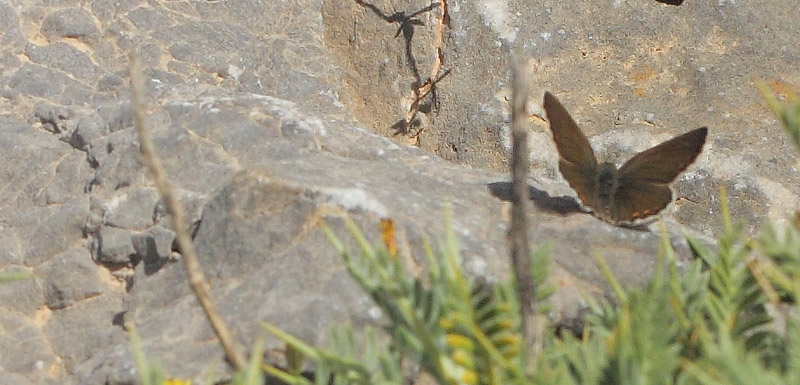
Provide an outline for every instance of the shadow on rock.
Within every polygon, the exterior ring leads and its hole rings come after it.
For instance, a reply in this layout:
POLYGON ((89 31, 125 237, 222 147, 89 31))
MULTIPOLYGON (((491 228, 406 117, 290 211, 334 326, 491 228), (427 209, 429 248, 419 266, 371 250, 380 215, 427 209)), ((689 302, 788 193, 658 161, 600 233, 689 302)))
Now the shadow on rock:
MULTIPOLYGON (((575 198, 566 196, 551 197, 546 191, 538 189, 529 185, 529 196, 538 209, 564 215, 577 212, 585 212, 575 198)), ((511 201, 511 192, 512 186, 511 182, 493 182, 487 184, 491 194, 504 201, 511 201)))
MULTIPOLYGON (((562 215, 566 215, 572 213, 585 213, 589 214, 590 212, 582 208, 580 204, 574 197, 566 196, 551 197, 546 191, 529 186, 529 194, 531 200, 538 209, 562 215)), ((487 184, 491 194, 504 201, 511 201, 511 190, 512 186, 510 182, 493 182, 487 184)), ((619 223, 615 225, 619 227, 631 230, 649 232, 648 225, 655 221, 657 217, 652 217, 644 220, 630 223, 619 223)))

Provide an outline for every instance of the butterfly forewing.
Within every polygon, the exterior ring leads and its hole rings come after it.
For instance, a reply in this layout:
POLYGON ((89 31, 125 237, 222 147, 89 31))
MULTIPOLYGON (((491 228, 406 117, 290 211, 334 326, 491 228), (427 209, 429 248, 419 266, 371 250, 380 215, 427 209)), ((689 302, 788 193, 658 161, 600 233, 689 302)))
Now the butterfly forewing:
POLYGON ((702 127, 669 140, 638 154, 625 163, 619 170, 620 180, 620 185, 632 180, 664 184, 669 184, 696 159, 705 142, 707 131, 707 127, 702 127))
POLYGON ((595 201, 597 161, 588 140, 566 110, 552 93, 546 92, 544 98, 544 108, 547 114, 554 140, 560 156, 559 167, 560 172, 574 190, 578 193, 579 197, 584 204, 590 207, 597 206, 595 201))

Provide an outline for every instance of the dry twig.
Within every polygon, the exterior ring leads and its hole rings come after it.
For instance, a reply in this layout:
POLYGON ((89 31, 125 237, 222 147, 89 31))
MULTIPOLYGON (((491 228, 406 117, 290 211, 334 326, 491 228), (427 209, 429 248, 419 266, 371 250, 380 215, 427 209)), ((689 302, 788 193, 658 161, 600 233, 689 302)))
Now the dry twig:
POLYGON ((172 217, 178 245, 191 286, 222 346, 229 360, 237 370, 245 367, 246 361, 236 348, 231 334, 218 312, 210 294, 210 286, 205 277, 196 255, 186 224, 185 214, 179 200, 167 178, 162 164, 147 133, 145 125, 146 107, 142 66, 138 56, 135 51, 131 56, 131 66, 130 70, 131 82, 134 124, 138 134, 142 159, 152 175, 156 186, 160 194, 163 198, 172 217))
POLYGON ((514 268, 519 295, 523 337, 531 353, 531 358, 539 353, 542 334, 541 330, 543 326, 534 312, 536 295, 536 289, 532 273, 531 249, 528 239, 528 230, 529 226, 527 213, 531 207, 527 177, 530 166, 530 159, 528 143, 528 120, 527 106, 530 89, 530 76, 525 66, 514 62, 511 69, 512 73, 512 151, 511 168, 512 184, 511 199, 512 205, 509 235, 511 244, 511 256, 514 268))
MULTIPOLYGON (((447 0, 440 0, 441 10, 437 19, 437 23, 435 31, 435 39, 434 43, 435 55, 434 63, 431 69, 429 77, 424 83, 414 87, 412 91, 414 92, 413 100, 405 119, 407 127, 411 127, 412 123, 419 112, 420 104, 436 87, 436 83, 449 73, 449 70, 442 75, 438 76, 443 64, 443 53, 442 46, 444 43, 444 30, 448 17, 449 19, 447 0)), ((418 138, 422 131, 422 129, 410 136, 413 138, 418 138)))

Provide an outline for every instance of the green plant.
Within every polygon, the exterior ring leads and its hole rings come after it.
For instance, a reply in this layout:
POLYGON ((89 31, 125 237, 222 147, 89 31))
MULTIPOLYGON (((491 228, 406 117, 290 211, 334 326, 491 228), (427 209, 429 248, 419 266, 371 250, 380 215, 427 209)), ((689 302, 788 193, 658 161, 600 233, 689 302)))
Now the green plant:
POLYGON ((0 274, 0 283, 10 282, 18 280, 22 280, 32 278, 33 276, 32 274, 24 272, 5 272, 0 274))
MULTIPOLYGON (((428 272, 426 281, 406 273, 399 259, 384 248, 374 248, 349 218, 346 223, 360 247, 360 255, 354 257, 327 227, 323 227, 330 240, 341 254, 348 271, 383 311, 388 321, 384 330, 389 337, 388 343, 379 343, 373 331, 366 332, 363 346, 356 343, 357 338, 350 329, 333 333, 328 349, 313 348, 267 324, 268 330, 317 363, 316 384, 326 384, 331 375, 335 384, 405 384, 400 370, 403 360, 409 360, 442 384, 502 384, 525 383, 524 348, 518 330, 520 319, 515 288, 511 282, 492 285, 468 278, 463 274, 457 240, 450 226, 445 240, 436 254, 427 246, 428 272)), ((311 384, 304 377, 266 365, 267 372, 291 384, 311 384)), ((533 254, 535 266, 547 266, 547 253, 539 250, 533 254)), ((546 273, 536 273, 537 284, 542 286, 546 273)), ((539 290, 541 300, 553 290, 539 290)))
MULTIPOLYGON (((157 361, 150 359, 146 356, 136 329, 134 325, 126 325, 140 380, 142 385, 192 385, 189 380, 177 378, 169 378, 160 367, 157 361)), ((263 353, 263 342, 260 338, 254 345, 251 357, 246 366, 239 370, 234 372, 229 385, 264 385, 264 373, 260 367, 261 358, 263 353)), ((209 371, 205 379, 205 384, 211 384, 214 373, 209 371)))
POLYGON ((781 120, 787 132, 800 150, 800 101, 794 93, 787 94, 787 103, 780 102, 774 93, 770 90, 768 86, 762 82, 758 82, 756 85, 760 92, 770 108, 781 120))
MULTIPOLYGON (((313 348, 266 324, 268 330, 317 364, 317 385, 332 379, 334 384, 403 384, 400 368, 403 360, 410 360, 441 384, 786 384, 800 378, 800 336, 795 319, 787 314, 781 320, 785 330, 776 327, 774 309, 794 308, 800 282, 800 234, 793 228, 784 237, 768 231, 757 240, 747 239, 740 226, 732 223, 726 204, 722 204, 725 229, 714 249, 689 237, 689 242, 698 258, 682 267, 677 264, 665 236, 652 280, 643 288, 624 291, 599 257, 597 261, 616 293, 617 305, 605 300, 591 301, 593 313, 588 316, 582 337, 558 336, 551 330, 544 336, 543 351, 532 367, 524 367, 524 352, 518 328, 519 319, 513 282, 499 283, 493 287, 468 279, 461 271, 457 244, 451 230, 438 254, 428 251, 429 265, 428 285, 404 272, 399 261, 389 253, 372 246, 351 222, 347 223, 360 248, 360 257, 354 257, 328 229, 332 242, 341 253, 350 272, 387 315, 388 342, 380 343, 370 331, 365 344, 358 344, 354 331, 347 329, 331 338, 330 348, 313 348)), ((290 384, 311 384, 305 377, 266 365, 266 370, 290 384)), ((537 273, 537 283, 542 285, 544 275, 537 273)), ((536 266, 543 266, 541 249, 536 266)))

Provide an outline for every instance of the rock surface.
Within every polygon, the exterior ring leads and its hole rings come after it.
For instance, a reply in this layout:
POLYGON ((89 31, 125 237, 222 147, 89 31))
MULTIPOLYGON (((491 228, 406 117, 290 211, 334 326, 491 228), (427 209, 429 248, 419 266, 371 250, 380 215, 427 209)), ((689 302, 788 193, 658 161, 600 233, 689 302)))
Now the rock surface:
MULTIPOLYGON (((200 379, 211 369, 223 380, 230 372, 189 288, 173 240, 172 223, 139 159, 127 84, 128 53, 137 48, 147 67, 150 130, 159 154, 189 216, 197 249, 221 311, 244 350, 260 335, 259 321, 269 321, 314 344, 322 341, 330 326, 345 322, 361 325, 377 322, 371 304, 350 279, 318 227, 322 219, 347 240, 340 216, 347 212, 374 238, 378 219, 394 218, 409 269, 423 270, 422 237, 441 238, 443 204, 449 202, 469 273, 496 279, 507 276, 508 179, 505 170, 508 147, 508 53, 533 58, 535 101, 546 90, 556 93, 588 135, 599 157, 620 163, 633 154, 677 134, 704 125, 711 129, 703 155, 676 184, 678 202, 664 212, 681 258, 689 257, 678 223, 702 237, 720 230, 718 188, 728 189, 734 216, 746 220, 751 234, 768 219, 780 219, 798 208, 795 150, 758 97, 752 82, 760 77, 781 92, 799 83, 797 34, 800 12, 792 0, 667 4, 655 2, 447 1, 448 22, 438 45, 436 25, 445 4, 419 0, 341 0, 150 2, 108 0, 0 1, 0 175, 5 182, 0 191, 0 271, 33 271, 35 279, 0 284, 0 384, 130 384, 137 376, 123 322, 136 324, 148 354, 172 375, 200 379), (423 99, 411 126, 417 137, 396 133, 413 103, 414 90, 434 73, 436 93, 423 99), (435 72, 439 51, 444 65, 435 72)), ((651 272, 657 251, 658 232, 611 227, 580 211, 557 169, 557 156, 539 105, 532 105, 532 242, 552 242, 552 279, 557 285, 552 320, 570 325, 584 309, 580 293, 604 295, 608 289, 589 257, 593 251, 605 256, 615 274, 627 285, 642 284, 651 272)), ((280 359, 277 343, 269 339, 269 359, 280 359)))

